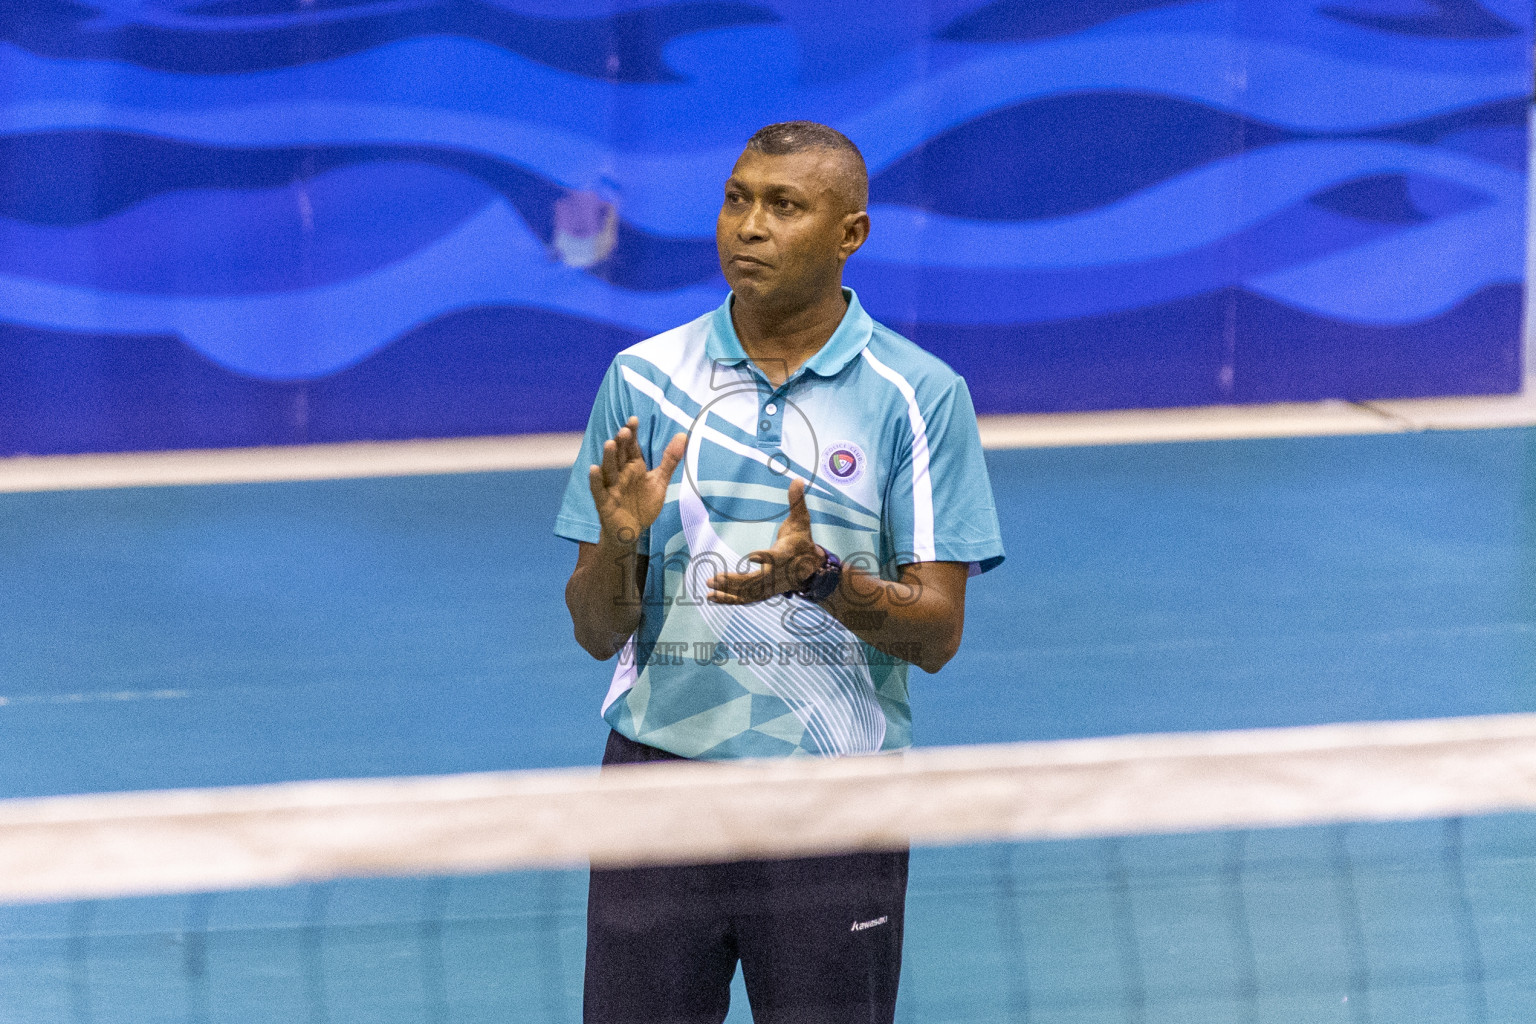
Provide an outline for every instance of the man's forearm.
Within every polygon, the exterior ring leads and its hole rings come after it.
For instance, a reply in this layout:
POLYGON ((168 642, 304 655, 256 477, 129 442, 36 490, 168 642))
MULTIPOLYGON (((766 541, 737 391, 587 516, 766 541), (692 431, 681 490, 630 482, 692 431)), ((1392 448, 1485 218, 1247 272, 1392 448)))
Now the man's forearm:
POLYGON ((919 579, 885 580, 854 565, 845 565, 839 587, 821 606, 859 638, 884 653, 908 661, 931 673, 939 670, 958 650, 963 629, 964 607, 940 586, 923 586, 919 579))
POLYGON ((569 579, 565 595, 577 642, 594 658, 605 660, 617 653, 639 625, 641 611, 639 591, 645 571, 644 556, 639 554, 635 543, 604 536, 595 544, 583 544, 578 566, 569 579))

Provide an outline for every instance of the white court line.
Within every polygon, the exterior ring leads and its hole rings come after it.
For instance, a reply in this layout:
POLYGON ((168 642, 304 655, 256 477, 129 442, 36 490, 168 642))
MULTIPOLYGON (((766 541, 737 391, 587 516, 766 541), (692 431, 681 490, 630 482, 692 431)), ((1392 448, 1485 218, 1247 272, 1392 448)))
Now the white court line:
POLYGON ((580 434, 560 433, 495 437, 154 452, 0 458, 0 493, 154 486, 295 481, 465 473, 569 467, 574 460, 580 444, 580 434))
POLYGON ((158 689, 137 691, 131 690, 57 694, 26 694, 7 696, 0 695, 0 707, 34 705, 48 705, 183 699, 190 696, 190 691, 173 689, 158 689))
MULTIPOLYGON (((566 468, 574 461, 581 439, 577 432, 510 436, 183 451, 0 458, 0 493, 149 486, 272 482, 566 468)), ((1536 426, 1536 389, 1529 385, 1521 395, 1366 402, 1326 402, 980 417, 982 444, 989 449, 1087 446, 1230 439, 1387 433, 1536 426)))
POLYGON ((1536 810, 1536 714, 1509 715, 921 749, 886 755, 658 765, 286 783, 276 785, 0 800, 0 902, 236 889, 359 876, 482 872, 526 868, 724 860, 986 841, 1168 833, 1362 821, 1393 821, 1536 810))

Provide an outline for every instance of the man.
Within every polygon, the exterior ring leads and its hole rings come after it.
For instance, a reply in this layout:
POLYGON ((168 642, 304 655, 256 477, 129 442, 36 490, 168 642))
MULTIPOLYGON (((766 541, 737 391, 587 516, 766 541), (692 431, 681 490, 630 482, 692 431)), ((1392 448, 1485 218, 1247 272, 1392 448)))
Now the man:
MULTIPOLYGON (((869 235, 867 170, 856 146, 832 128, 804 121, 766 127, 752 136, 727 183, 717 226, 719 256, 732 296, 714 313, 626 349, 615 358, 600 389, 555 531, 581 545, 565 594, 579 644, 599 660, 620 656, 602 712, 612 729, 603 762, 858 754, 901 749, 910 744, 907 664, 936 673, 959 648, 967 577, 1001 562, 1003 551, 970 397, 962 379, 938 360, 872 320, 841 282, 843 266, 869 235)), ((757 1024, 892 1020, 899 972, 907 856, 906 851, 705 866, 592 872, 584 1017, 591 1024, 719 1024, 738 959, 757 1024)))

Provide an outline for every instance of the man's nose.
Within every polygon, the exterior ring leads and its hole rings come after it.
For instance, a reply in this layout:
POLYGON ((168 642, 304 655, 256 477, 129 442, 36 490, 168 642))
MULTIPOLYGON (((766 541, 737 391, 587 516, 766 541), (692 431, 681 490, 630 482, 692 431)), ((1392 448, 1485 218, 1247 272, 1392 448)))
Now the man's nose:
POLYGON ((738 224, 737 233, 739 238, 743 241, 761 241, 768 237, 766 217, 766 212, 760 204, 754 204, 738 224))

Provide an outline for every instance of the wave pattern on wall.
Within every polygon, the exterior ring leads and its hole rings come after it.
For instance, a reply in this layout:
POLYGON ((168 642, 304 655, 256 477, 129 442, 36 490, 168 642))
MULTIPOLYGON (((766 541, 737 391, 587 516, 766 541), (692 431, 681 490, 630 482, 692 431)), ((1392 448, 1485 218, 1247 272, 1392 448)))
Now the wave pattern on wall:
POLYGON ((1508 0, 1087 0, 1045 5, 1019 0, 899 0, 891 5, 577 0, 11 0, 0 24, 0 371, 0 451, 52 451, 474 433, 579 427, 600 371, 617 346, 699 315, 725 296, 712 241, 720 185, 746 136, 765 122, 806 117, 836 125, 861 145, 871 165, 873 236, 847 273, 873 313, 941 354, 971 379, 983 410, 1002 411, 1514 390, 1518 383, 1531 30, 1529 5, 1508 0))

